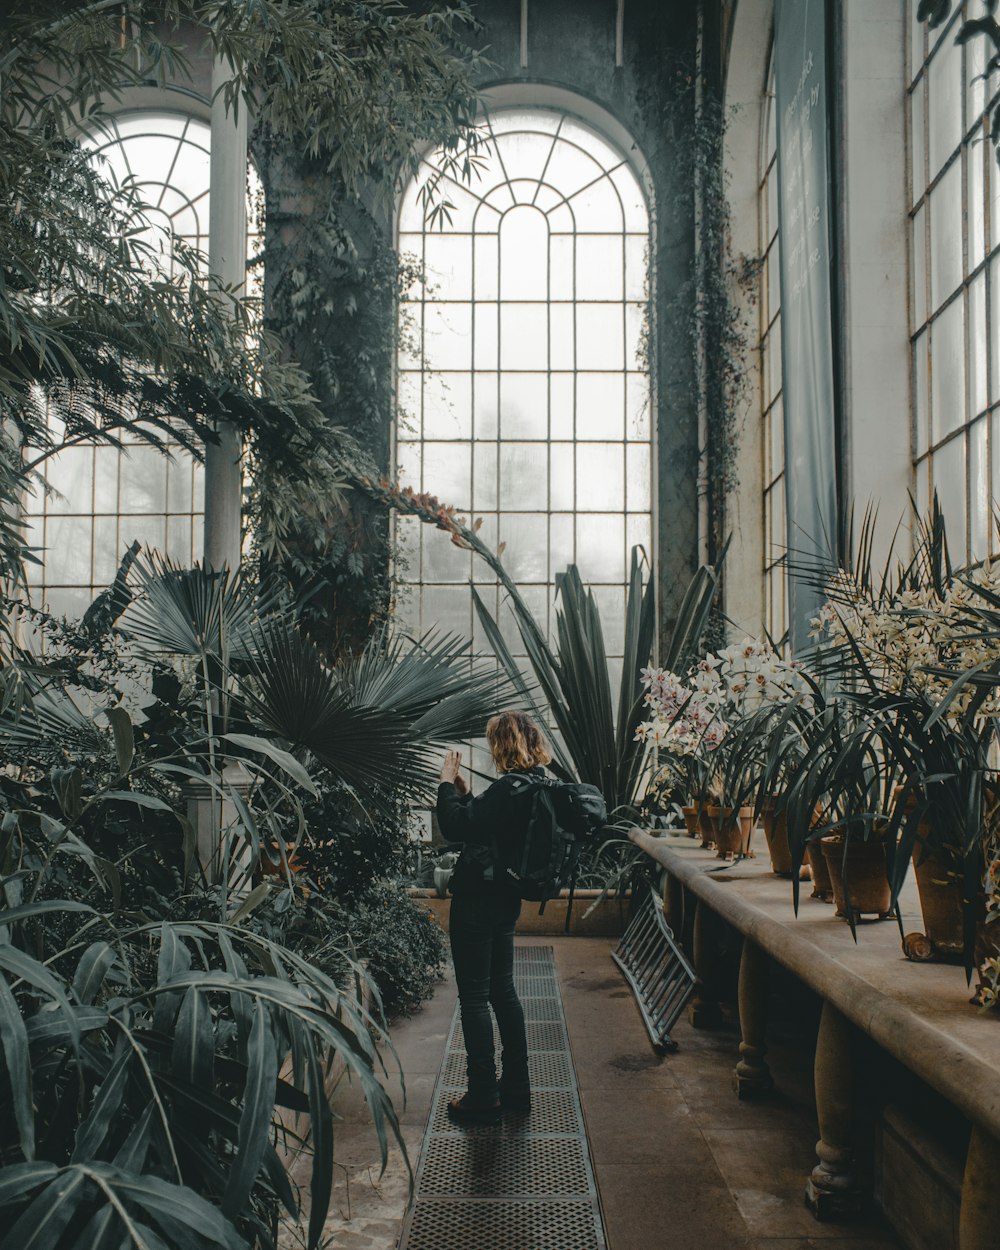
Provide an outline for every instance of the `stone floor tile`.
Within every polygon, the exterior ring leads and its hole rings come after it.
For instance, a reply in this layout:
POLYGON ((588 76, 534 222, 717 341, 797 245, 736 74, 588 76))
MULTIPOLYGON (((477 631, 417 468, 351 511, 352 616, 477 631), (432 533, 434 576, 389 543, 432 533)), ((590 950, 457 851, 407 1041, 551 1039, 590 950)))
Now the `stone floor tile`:
POLYGON ((610 1250, 730 1250, 744 1246, 747 1240, 746 1227, 727 1187, 719 1181, 711 1182, 696 1170, 674 1169, 665 1158, 660 1164, 624 1165, 597 1165, 596 1170, 610 1250))

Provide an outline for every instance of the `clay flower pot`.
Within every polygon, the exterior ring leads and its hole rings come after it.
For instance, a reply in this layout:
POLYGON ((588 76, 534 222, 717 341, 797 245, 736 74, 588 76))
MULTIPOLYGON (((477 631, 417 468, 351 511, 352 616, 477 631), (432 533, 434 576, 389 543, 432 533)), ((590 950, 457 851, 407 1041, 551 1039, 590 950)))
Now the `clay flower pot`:
MULTIPOLYGON (((922 957, 929 960, 962 961, 965 952, 964 915, 964 886, 961 871, 944 865, 925 849, 932 836, 931 824, 922 819, 918 825, 918 839, 913 849, 912 860, 924 926, 924 933, 931 946, 922 957)), ((894 791, 896 802, 903 802, 906 813, 912 813, 917 803, 916 795, 906 793, 902 787, 897 786, 894 791)))
POLYGON ((921 847, 915 846, 913 852, 913 864, 926 937, 931 941, 934 956, 961 959, 964 952, 964 922, 963 887, 960 875, 943 867, 930 856, 921 857, 921 847))
MULTIPOLYGON (((846 879, 849 886, 851 909, 856 920, 867 915, 883 920, 889 913, 891 902, 891 890, 887 874, 884 842, 851 840, 846 846, 846 879)), ((848 917, 847 892, 845 888, 845 845, 842 836, 824 836, 820 841, 832 885, 837 916, 848 917)))
POLYGON ((709 804, 702 802, 698 809, 698 827, 702 838, 701 849, 709 849, 714 846, 718 832, 719 814, 721 810, 717 805, 709 804))
POLYGON ((682 815, 687 832, 690 837, 695 838, 700 836, 701 832, 699 824, 699 807, 695 804, 681 807, 682 815))
POLYGON ((809 868, 813 883, 813 889, 810 896, 824 902, 833 902, 833 888, 832 883, 825 859, 817 841, 808 842, 805 848, 805 861, 809 868))
POLYGON ((761 822, 768 848, 773 872, 781 877, 791 877, 793 873, 793 862, 788 837, 786 812, 775 814, 775 799, 766 797, 762 802, 761 811, 761 822))
POLYGON ((752 808, 748 806, 741 806, 738 812, 730 807, 718 807, 716 843, 719 859, 735 858, 740 856, 752 857, 753 853, 750 847, 753 829, 752 816, 752 808))

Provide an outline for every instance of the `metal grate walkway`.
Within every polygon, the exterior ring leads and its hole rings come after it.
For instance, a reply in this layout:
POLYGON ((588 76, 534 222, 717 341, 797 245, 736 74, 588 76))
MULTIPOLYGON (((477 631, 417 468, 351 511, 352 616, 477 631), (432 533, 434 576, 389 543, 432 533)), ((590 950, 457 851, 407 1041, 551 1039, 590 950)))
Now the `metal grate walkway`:
POLYGON ((416 1198, 404 1224, 398 1250, 607 1250, 597 1193, 551 947, 534 946, 515 950, 515 982, 525 1010, 533 1106, 529 1117, 506 1117, 499 1127, 458 1127, 447 1120, 447 1102, 465 1090, 465 1055, 457 1006, 416 1171, 416 1198))

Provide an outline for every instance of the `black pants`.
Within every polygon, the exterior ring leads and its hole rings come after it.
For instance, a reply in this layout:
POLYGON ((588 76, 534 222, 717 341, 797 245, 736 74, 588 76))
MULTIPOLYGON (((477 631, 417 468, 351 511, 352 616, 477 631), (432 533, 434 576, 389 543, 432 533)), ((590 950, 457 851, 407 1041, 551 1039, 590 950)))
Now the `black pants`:
POLYGON ((520 911, 520 898, 499 892, 460 894, 452 898, 449 927, 451 947, 461 1010, 461 1019, 468 1060, 468 1095, 477 1101, 494 1102, 498 1090, 490 1005, 495 1014, 502 1044, 502 1088, 517 1098, 527 1094, 529 1086, 524 1015, 513 980, 514 926, 520 911))

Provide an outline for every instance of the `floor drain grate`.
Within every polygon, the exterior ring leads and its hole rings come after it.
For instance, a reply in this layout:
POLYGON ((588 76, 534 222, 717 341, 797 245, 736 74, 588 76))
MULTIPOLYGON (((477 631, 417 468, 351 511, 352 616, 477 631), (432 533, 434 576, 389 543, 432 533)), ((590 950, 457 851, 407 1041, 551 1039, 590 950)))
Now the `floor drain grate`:
POLYGON ((567 1036, 551 946, 516 948, 515 979, 524 1002, 533 1093, 531 1114, 505 1117, 501 1126, 466 1129, 453 1125, 446 1117, 447 1101, 464 1091, 465 1057, 457 1008, 416 1173, 416 1198, 405 1222, 398 1250, 576 1250, 607 1250, 597 1193, 567 1036))

